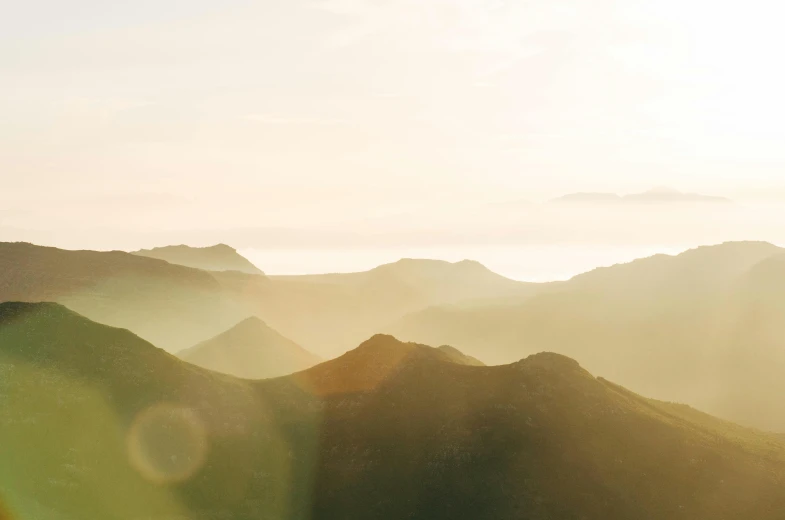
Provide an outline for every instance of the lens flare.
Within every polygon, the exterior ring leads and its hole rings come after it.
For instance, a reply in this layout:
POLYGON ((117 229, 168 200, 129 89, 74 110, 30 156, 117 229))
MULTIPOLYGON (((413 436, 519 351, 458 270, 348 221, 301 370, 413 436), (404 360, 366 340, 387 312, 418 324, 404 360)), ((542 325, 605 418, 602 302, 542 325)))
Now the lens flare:
POLYGON ((171 484, 185 481, 196 473, 204 463, 207 455, 208 443, 204 424, 193 409, 169 403, 159 403, 144 410, 137 415, 129 431, 128 438, 128 451, 130 464, 142 475, 150 481, 161 484, 171 484))

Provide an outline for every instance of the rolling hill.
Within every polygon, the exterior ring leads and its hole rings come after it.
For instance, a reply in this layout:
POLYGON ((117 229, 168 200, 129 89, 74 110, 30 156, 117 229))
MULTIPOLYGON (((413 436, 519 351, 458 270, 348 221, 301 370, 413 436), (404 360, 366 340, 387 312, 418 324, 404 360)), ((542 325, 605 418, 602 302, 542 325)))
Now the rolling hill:
POLYGON ((259 379, 286 375, 306 369, 322 361, 295 343, 279 334, 257 317, 249 317, 225 332, 213 338, 200 343, 176 354, 179 358, 199 366, 219 372, 249 379, 259 379))
POLYGON ((585 371, 574 361, 558 354, 540 353, 504 366, 486 367, 453 363, 444 351, 377 335, 343 356, 294 375, 254 382, 217 374, 183 362, 126 331, 96 324, 56 304, 0 303, 0 460, 0 486, 4 508, 12 518, 46 517, 61 520, 93 518, 290 519, 370 518, 563 520, 579 518, 612 520, 779 519, 785 507, 785 444, 780 436, 745 429, 682 406, 646 399, 585 371))

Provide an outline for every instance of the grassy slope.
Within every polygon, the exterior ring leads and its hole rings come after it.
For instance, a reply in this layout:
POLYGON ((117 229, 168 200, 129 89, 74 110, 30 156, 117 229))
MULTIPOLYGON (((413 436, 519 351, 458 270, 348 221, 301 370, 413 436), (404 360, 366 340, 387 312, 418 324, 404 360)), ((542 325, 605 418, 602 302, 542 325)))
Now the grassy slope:
MULTIPOLYGON (((4 408, 0 433, 0 482, 6 507, 17 517, 26 518, 41 511, 56 511, 48 517, 65 519, 144 518, 326 518, 629 519, 779 519, 785 504, 785 445, 777 436, 740 428, 679 406, 647 400, 590 375, 575 362, 557 354, 539 354, 506 366, 484 367, 454 364, 443 351, 378 335, 342 357, 293 376, 255 382, 233 379, 184 363, 125 331, 98 325, 54 304, 1 304, 0 309, 0 402, 4 408), (141 412, 168 402, 193 410, 208 442, 206 461, 184 482, 161 485, 142 478, 129 462, 127 438, 141 412)), ((176 427, 149 439, 154 458, 163 472, 178 462, 166 454, 182 448, 176 427)))

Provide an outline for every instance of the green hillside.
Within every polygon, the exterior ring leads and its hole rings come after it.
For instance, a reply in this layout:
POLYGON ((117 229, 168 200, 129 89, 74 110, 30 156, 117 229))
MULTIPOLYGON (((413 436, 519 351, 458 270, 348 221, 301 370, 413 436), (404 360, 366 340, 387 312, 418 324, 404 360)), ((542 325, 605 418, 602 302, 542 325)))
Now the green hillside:
POLYGON ((0 304, 1 427, 0 434, 0 484, 4 505, 13 518, 103 519, 107 518, 276 519, 391 518, 438 519, 669 519, 779 519, 785 506, 785 444, 780 437, 731 425, 682 406, 648 400, 589 374, 570 358, 544 352, 505 366, 485 367, 453 363, 443 350, 400 342, 389 336, 377 335, 345 355, 292 376, 255 382, 235 379, 184 363, 125 331, 93 323, 57 304, 0 304))

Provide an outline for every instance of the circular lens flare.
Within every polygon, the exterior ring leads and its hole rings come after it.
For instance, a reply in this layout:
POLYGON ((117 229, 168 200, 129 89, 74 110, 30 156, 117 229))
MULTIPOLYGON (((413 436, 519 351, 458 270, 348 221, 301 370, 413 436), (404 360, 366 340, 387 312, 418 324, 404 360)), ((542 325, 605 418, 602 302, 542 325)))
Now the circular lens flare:
POLYGON ((203 423, 193 409, 168 403, 159 403, 144 410, 137 415, 128 433, 128 450, 130 463, 138 472, 150 481, 161 484, 170 484, 184 481, 194 475, 204 463, 207 453, 207 436, 203 423))

